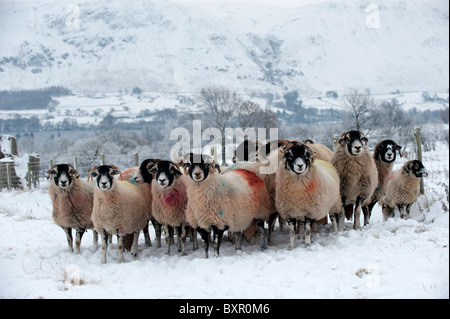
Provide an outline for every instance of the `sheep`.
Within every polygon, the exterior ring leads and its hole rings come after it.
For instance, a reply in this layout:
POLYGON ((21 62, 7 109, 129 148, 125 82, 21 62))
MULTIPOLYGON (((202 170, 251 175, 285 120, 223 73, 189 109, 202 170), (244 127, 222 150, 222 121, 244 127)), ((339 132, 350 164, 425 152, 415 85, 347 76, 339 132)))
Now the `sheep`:
POLYGON ((299 232, 300 236, 304 237, 306 246, 311 243, 311 227, 315 220, 323 219, 329 213, 338 213, 341 208, 341 203, 339 189, 339 177, 337 171, 329 162, 317 159, 315 159, 315 153, 309 147, 302 143, 297 142, 293 143, 289 143, 282 148, 282 160, 280 163, 275 175, 276 191, 276 206, 281 217, 287 221, 290 237, 289 250, 293 249, 295 240, 295 226, 298 219, 302 222, 299 232))
POLYGON ((221 174, 220 168, 209 155, 190 154, 188 159, 183 163, 185 175, 189 176, 186 183, 188 202, 186 210, 186 218, 189 224, 199 230, 203 241, 204 253, 205 258, 208 258, 209 238, 209 230, 213 230, 214 242, 214 256, 219 256, 221 239, 225 230, 235 233, 237 251, 241 249, 240 239, 243 231, 249 227, 253 220, 257 220, 261 235, 261 249, 266 248, 264 221, 268 221, 270 213, 270 203, 264 181, 254 173, 243 169, 237 169, 221 174))
MULTIPOLYGON (((161 224, 158 223, 153 216, 152 211, 152 188, 151 184, 153 179, 153 175, 148 171, 158 162, 162 160, 158 159, 146 159, 138 166, 133 167, 121 172, 118 180, 126 180, 138 187, 142 193, 147 204, 147 220, 152 221, 152 225, 154 226, 156 235, 157 247, 161 247, 161 224)), ((146 246, 151 247, 152 245, 148 229, 148 221, 146 226, 143 230, 144 237, 146 246)))
POLYGON ((368 205, 364 205, 362 209, 364 217, 364 225, 369 225, 372 210, 375 205, 380 199, 386 195, 386 191, 396 158, 397 151, 401 157, 402 155, 400 151, 402 147, 392 140, 384 140, 375 145, 373 156, 377 170, 378 174, 378 185, 374 192, 372 196, 371 201, 368 205))
POLYGON ((303 142, 303 143, 316 153, 316 157, 314 158, 326 161, 331 162, 332 157, 333 155, 333 151, 324 145, 318 143, 314 143, 312 140, 308 139, 304 141, 303 142))
MULTIPOLYGON (((226 172, 236 169, 243 169, 248 170, 254 173, 264 181, 269 196, 271 211, 268 223, 269 227, 268 244, 273 246, 273 236, 276 219, 279 215, 276 208, 275 201, 275 171, 278 166, 278 163, 281 159, 278 148, 289 142, 288 140, 279 139, 268 143, 263 146, 258 148, 257 153, 255 157, 256 161, 252 162, 236 162, 231 166, 223 169, 226 172), (269 172, 262 172, 264 168, 269 172)), ((235 158, 237 158, 238 150, 240 147, 239 145, 235 153, 235 158)), ((253 236, 250 233, 248 237, 253 236)), ((280 220, 280 228, 282 224, 280 220)))
POLYGON ((101 264, 106 263, 106 256, 108 240, 108 234, 118 236, 118 257, 120 263, 125 261, 123 253, 125 235, 134 234, 133 244, 130 252, 135 256, 137 255, 139 232, 148 224, 146 211, 147 205, 142 194, 136 186, 126 181, 117 180, 113 177, 120 174, 119 168, 114 165, 102 165, 91 168, 88 177, 96 179, 96 186, 94 190, 94 201, 92 213, 92 220, 96 231, 101 234, 102 244, 102 249, 101 264))
MULTIPOLYGON (((187 203, 186 184, 186 177, 181 172, 177 164, 169 161, 158 161, 150 170, 154 177, 154 181, 152 184, 152 192, 153 196, 152 205, 153 214, 156 221, 164 226, 167 234, 169 234, 169 226, 175 228, 178 238, 178 249, 182 255, 186 255, 186 249, 185 245, 187 232, 191 229, 186 219, 185 211, 187 203)), ((170 238, 166 235, 166 254, 170 253, 170 238)), ((198 248, 196 231, 193 238, 194 241, 194 249, 198 248)))
POLYGON ((408 219, 410 216, 410 209, 412 205, 417 199, 419 195, 420 185, 420 181, 422 177, 427 177, 428 174, 422 162, 418 160, 409 160, 399 169, 393 171, 387 188, 386 195, 380 202, 382 205, 382 209, 384 220, 385 221, 390 217, 394 217, 394 208, 397 207, 400 213, 400 217, 408 219))
MULTIPOLYGON (((49 193, 52 203, 52 215, 54 222, 63 229, 66 235, 70 253, 74 252, 73 247, 72 228, 76 229, 75 250, 76 254, 80 253, 81 240, 84 233, 87 229, 93 229, 94 227, 91 217, 93 202, 93 194, 94 186, 86 181, 79 178, 79 174, 71 164, 53 165, 46 173, 48 174, 47 179, 52 178, 49 187, 49 193)), ((98 240, 97 234, 94 230, 94 245, 98 240)))
MULTIPOLYGON (((374 160, 367 147, 368 140, 361 131, 350 131, 342 134, 338 141, 339 145, 335 148, 331 162, 337 170, 340 180, 340 191, 342 202, 342 211, 340 217, 338 214, 339 225, 339 229, 343 229, 344 223, 344 214, 348 219, 354 213, 354 221, 353 228, 358 231, 361 227, 360 221, 361 207, 370 203, 373 194, 378 184, 378 174, 374 160), (355 207, 353 212, 353 203, 355 207)), ((332 219, 333 227, 336 231, 336 214, 332 219)))

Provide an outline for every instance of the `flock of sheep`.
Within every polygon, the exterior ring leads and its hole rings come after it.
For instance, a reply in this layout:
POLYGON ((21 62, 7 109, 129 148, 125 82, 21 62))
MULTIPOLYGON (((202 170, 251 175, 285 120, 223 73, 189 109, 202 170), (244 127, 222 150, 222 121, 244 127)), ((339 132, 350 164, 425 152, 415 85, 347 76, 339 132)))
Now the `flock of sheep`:
POLYGON ((264 146, 246 141, 236 149, 233 166, 220 167, 211 156, 193 153, 180 155, 176 162, 157 159, 147 159, 138 167, 133 167, 121 172, 116 165, 105 165, 92 167, 86 180, 82 180, 71 164, 56 164, 46 172, 51 180, 49 190, 53 208, 52 218, 66 233, 69 249, 73 253, 72 228, 76 230, 75 252, 79 254, 82 236, 87 229, 93 229, 95 245, 100 233, 102 252, 101 263, 106 263, 106 254, 112 235, 117 235, 118 262, 124 262, 124 249, 130 250, 133 255, 137 255, 139 233, 143 230, 146 246, 152 245, 148 229, 150 220, 155 230, 157 247, 161 247, 161 234, 164 229, 167 255, 176 233, 178 248, 182 255, 186 255, 186 238, 190 236, 194 249, 198 249, 197 232, 201 235, 205 257, 208 257, 209 243, 212 235, 215 256, 219 256, 221 240, 225 231, 233 238, 237 249, 241 249, 242 234, 249 240, 260 240, 262 249, 274 244, 273 237, 276 218, 286 221, 289 229, 289 249, 294 249, 296 233, 308 246, 311 242, 311 232, 314 224, 325 223, 329 217, 334 231, 343 230, 345 218, 353 220, 353 229, 361 229, 360 216, 362 210, 364 217, 364 225, 368 224, 372 209, 377 202, 381 203, 384 219, 394 216, 394 209, 399 208, 401 218, 408 218, 411 205, 418 199, 420 178, 428 175, 421 162, 416 160, 408 161, 398 170, 393 171, 394 162, 402 147, 390 139, 377 144, 372 155, 367 147, 368 139, 359 130, 342 133, 334 152, 322 145, 309 141, 281 140, 271 149, 272 142, 264 146))

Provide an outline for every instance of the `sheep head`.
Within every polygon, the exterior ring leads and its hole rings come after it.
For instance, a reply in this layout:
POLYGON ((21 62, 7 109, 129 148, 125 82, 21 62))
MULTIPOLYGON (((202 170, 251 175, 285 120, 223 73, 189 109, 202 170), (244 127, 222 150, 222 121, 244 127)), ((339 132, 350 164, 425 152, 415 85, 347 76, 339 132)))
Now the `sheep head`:
POLYGON ((198 154, 190 153, 185 155, 183 163, 184 170, 186 175, 189 175, 191 179, 197 182, 201 182, 207 178, 209 174, 213 174, 217 168, 219 173, 221 173, 220 166, 217 164, 215 162, 211 156, 204 154, 198 154))
POLYGON ((374 150, 374 159, 378 159, 382 161, 387 163, 391 163, 395 161, 397 152, 402 158, 403 154, 401 152, 402 146, 398 145, 398 144, 391 140, 385 140, 377 144, 374 150))
POLYGON ((73 184, 73 178, 77 179, 79 178, 79 174, 71 164, 60 164, 58 165, 53 165, 47 172, 47 179, 53 176, 53 180, 54 184, 62 189, 69 189, 73 184))
POLYGON ((425 168, 421 161, 417 160, 410 160, 405 163, 403 167, 403 174, 405 174, 410 176, 419 178, 428 176, 428 173, 425 168))
POLYGON ((96 166, 90 169, 88 180, 90 178, 95 178, 97 186, 99 189, 104 191, 113 189, 115 185, 114 179, 114 175, 118 175, 121 173, 119 169, 116 165, 102 165, 100 166, 96 166))
POLYGON ((338 141, 341 147, 343 147, 349 155, 354 156, 358 156, 362 154, 365 148, 367 148, 368 139, 366 138, 362 132, 358 131, 350 131, 342 134, 338 141))
POLYGON ((303 174, 307 172, 311 166, 314 161, 316 154, 313 150, 304 144, 299 142, 290 142, 284 146, 281 151, 283 153, 282 157, 285 165, 285 169, 290 170, 297 174, 303 174))
POLYGON ((154 163, 152 167, 149 171, 154 177, 156 182, 159 187, 164 188, 169 187, 173 183, 175 179, 182 175, 179 167, 176 163, 169 161, 159 161, 154 163))

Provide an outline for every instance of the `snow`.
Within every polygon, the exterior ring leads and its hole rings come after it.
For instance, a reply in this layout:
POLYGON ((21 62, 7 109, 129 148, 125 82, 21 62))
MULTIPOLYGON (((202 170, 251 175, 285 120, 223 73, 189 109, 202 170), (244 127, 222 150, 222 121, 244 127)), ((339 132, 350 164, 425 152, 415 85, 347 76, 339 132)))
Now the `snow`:
MULTIPOLYGON (((181 257, 173 248, 170 256, 164 254, 164 241, 162 248, 146 247, 141 233, 138 257, 125 253, 126 264, 118 264, 115 238, 108 250, 108 264, 100 265, 101 248, 93 245, 90 230, 83 238, 80 255, 69 254, 64 233, 52 220, 50 199, 47 192, 48 184, 42 180, 40 190, 0 192, 0 298, 199 298, 203 299, 216 298, 383 298, 449 298, 449 260, 448 145, 441 144, 436 152, 424 153, 424 164, 430 172, 430 177, 424 181, 426 192, 412 208, 411 219, 405 220, 395 217, 383 223, 380 206, 375 206, 370 224, 359 231, 352 230, 352 221, 347 221, 345 230, 338 233, 331 232, 330 224, 322 226, 312 236, 312 245, 306 248, 301 240, 297 240, 295 249, 288 251, 288 234, 286 226, 282 231, 276 228, 275 245, 261 252, 258 244, 253 246, 243 242, 243 250, 235 253, 233 245, 224 239, 221 249, 221 257, 204 259, 202 249, 192 251, 192 244, 188 243, 188 256, 181 257)), ((395 165, 400 167, 404 158, 395 165)), ((154 229, 150 227, 153 240, 154 229)))

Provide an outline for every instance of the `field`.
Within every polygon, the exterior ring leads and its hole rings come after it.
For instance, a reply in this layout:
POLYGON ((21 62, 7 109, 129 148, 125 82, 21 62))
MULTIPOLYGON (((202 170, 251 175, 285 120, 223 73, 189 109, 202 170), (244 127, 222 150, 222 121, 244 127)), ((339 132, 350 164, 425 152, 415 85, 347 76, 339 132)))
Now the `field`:
MULTIPOLYGON (((332 233, 330 224, 322 226, 312 236, 312 245, 306 248, 301 240, 297 240, 295 249, 287 251, 288 235, 286 226, 283 230, 276 229, 275 245, 261 252, 258 245, 243 244, 243 250, 235 252, 232 244, 224 240, 219 258, 204 259, 201 249, 193 251, 189 242, 187 256, 181 257, 173 247, 170 256, 165 255, 164 242, 162 248, 146 247, 141 234, 138 257, 125 253, 126 264, 118 264, 115 239, 108 251, 108 264, 100 265, 101 248, 92 244, 91 232, 86 233, 83 239, 80 256, 69 253, 64 233, 52 220, 50 199, 47 192, 48 184, 43 180, 40 189, 29 191, 0 191, 0 298, 188 298, 210 299, 261 298, 449 298, 449 216, 448 209, 449 145, 441 144, 436 151, 424 153, 424 163, 430 174, 425 181, 425 192, 413 206, 411 219, 405 220, 396 217, 383 223, 380 206, 375 206, 370 225, 359 231, 352 230, 352 221, 347 221, 345 231, 332 233)), ((395 165, 400 166, 404 158, 395 165)))

